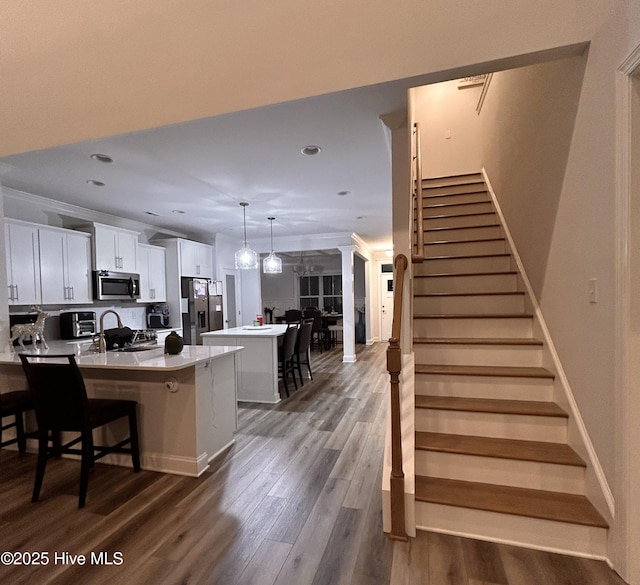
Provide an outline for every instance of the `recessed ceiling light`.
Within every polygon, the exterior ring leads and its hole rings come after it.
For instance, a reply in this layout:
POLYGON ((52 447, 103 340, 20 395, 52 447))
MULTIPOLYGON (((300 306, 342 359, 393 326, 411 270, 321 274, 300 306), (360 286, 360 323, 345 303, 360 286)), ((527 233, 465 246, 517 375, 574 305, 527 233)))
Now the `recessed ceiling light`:
POLYGON ((321 147, 314 145, 307 145, 301 149, 301 153, 308 156, 318 155, 321 151, 321 147))
POLYGON ((112 157, 109 156, 105 154, 92 154, 91 153, 90 158, 99 162, 106 163, 110 163, 114 162, 112 157))
POLYGON ((158 217, 159 215, 159 214, 152 211, 145 211, 145 214, 147 214, 151 216, 158 217))
POLYGON ((338 196, 345 196, 350 194, 351 192, 352 191, 345 190, 337 193, 338 196))
POLYGON ((172 213, 177 214, 183 214, 187 213, 183 210, 176 209, 172 211, 172 213))
POLYGON ((86 183, 91 185, 96 186, 102 187, 105 186, 105 183, 97 180, 95 180, 89 179, 91 180, 86 180, 86 183))
POLYGON ((360 220, 364 219, 365 216, 357 216, 356 220, 357 219, 360 220))

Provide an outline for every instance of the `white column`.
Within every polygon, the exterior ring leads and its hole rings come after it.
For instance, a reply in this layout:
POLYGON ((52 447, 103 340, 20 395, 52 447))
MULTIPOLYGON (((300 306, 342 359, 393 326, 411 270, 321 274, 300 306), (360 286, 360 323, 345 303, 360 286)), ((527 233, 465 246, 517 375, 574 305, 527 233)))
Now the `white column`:
POLYGON ((339 246, 342 256, 342 290, 343 312, 343 363, 352 363, 356 361, 355 344, 355 314, 354 275, 354 254, 355 246, 339 246))

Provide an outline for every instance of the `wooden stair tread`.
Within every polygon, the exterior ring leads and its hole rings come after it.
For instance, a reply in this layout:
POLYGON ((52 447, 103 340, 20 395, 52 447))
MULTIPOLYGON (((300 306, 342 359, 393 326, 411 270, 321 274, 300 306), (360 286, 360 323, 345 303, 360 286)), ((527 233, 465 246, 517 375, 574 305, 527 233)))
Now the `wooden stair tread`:
POLYGON ((494 215, 497 213, 494 211, 488 211, 484 212, 480 212, 464 213, 452 214, 430 215, 424 217, 423 220, 426 221, 437 219, 453 218, 468 217, 474 217, 490 215, 494 215))
MULTIPOLYGON (((461 207, 481 204, 492 203, 488 198, 486 201, 472 201, 448 203, 444 203, 424 204, 425 201, 427 201, 427 198, 423 198, 423 210, 426 209, 444 208, 451 207, 461 207)), ((415 210, 415 204, 414 207, 415 210)))
MULTIPOLYGON (((490 238, 478 238, 470 240, 445 240, 424 242, 424 246, 440 244, 463 244, 476 243, 498 241, 505 241, 505 237, 494 237, 490 238)), ((414 235, 416 232, 414 229, 414 235)))
POLYGON ((517 275, 517 271, 510 270, 508 271, 498 271, 476 272, 466 272, 450 273, 416 274, 414 275, 414 279, 418 278, 451 277, 462 277, 485 276, 515 275, 517 275))
POLYGON ((418 374, 433 374, 474 376, 507 377, 545 378, 552 379, 555 377, 553 373, 546 369, 541 367, 495 366, 450 365, 436 364, 416 364, 415 371, 418 374))
POLYGON ((532 319, 532 314, 518 313, 516 314, 434 314, 414 315, 414 320, 417 319, 510 319, 519 318, 532 319))
POLYGON ((463 230, 483 228, 492 227, 500 227, 500 223, 491 223, 487 224, 482 224, 466 226, 449 226, 426 228, 425 227, 424 232, 434 232, 454 230, 463 230))
POLYGON ((489 413, 494 414, 507 414, 533 416, 546 416, 562 418, 568 418, 567 413, 555 403, 538 401, 492 399, 425 395, 417 394, 415 398, 415 407, 438 410, 446 410, 489 413))
POLYGON ((448 256, 433 256, 423 259, 426 261, 455 260, 460 259, 481 259, 488 258, 505 257, 509 257, 512 255, 508 253, 500 253, 498 254, 486 254, 470 255, 448 256))
POLYGON ((414 298, 419 297, 449 297, 458 296, 462 297, 481 296, 485 296, 516 295, 521 296, 525 295, 525 291, 482 291, 480 292, 445 292, 423 293, 414 293, 414 298))
POLYGON ((423 476, 416 476, 416 500, 438 504, 514 515, 601 528, 608 528, 608 524, 587 499, 583 496, 563 493, 461 481, 423 476))
POLYGON ((415 441, 416 449, 456 454, 472 455, 495 458, 547 463, 577 467, 587 467, 584 461, 568 444, 510 439, 427 432, 416 432, 415 441))
POLYGON ((472 338, 468 337, 464 338, 426 338, 418 337, 413 339, 414 344, 472 345, 505 345, 528 346, 543 346, 543 341, 532 338, 472 338))
MULTIPOLYGON (((487 190, 482 188, 471 191, 453 191, 457 187, 467 187, 474 184, 472 183, 468 183, 461 185, 443 185, 423 186, 423 204, 425 200, 434 199, 441 197, 452 197, 469 195, 487 194, 487 201, 490 201, 487 190), (428 192, 447 188, 451 188, 452 192, 438 193, 428 192)), ((476 184, 481 185, 481 180, 476 184)))

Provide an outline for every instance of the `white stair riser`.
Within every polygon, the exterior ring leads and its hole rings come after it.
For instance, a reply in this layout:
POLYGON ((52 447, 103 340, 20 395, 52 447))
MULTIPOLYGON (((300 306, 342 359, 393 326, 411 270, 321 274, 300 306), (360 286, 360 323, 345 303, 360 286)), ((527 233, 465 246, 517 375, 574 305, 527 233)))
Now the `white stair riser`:
POLYGON ((416 450, 415 471, 418 475, 483 483, 584 495, 584 468, 580 467, 540 462, 524 461, 519 460, 422 450, 416 450))
POLYGON ((427 344, 414 344, 415 363, 453 365, 506 366, 514 366, 525 367, 542 365, 542 352, 539 346, 494 346, 460 345, 439 344, 435 345, 427 344))
POLYGON ((481 181, 470 181, 464 184, 450 183, 427 183, 423 182, 423 198, 428 199, 433 195, 449 194, 480 193, 486 198, 488 198, 488 194, 486 190, 486 186, 481 181))
POLYGON ((424 217, 424 228, 429 229, 441 227, 448 227, 471 226, 491 224, 497 223, 497 215, 493 212, 480 215, 472 215, 470 214, 440 217, 424 217))
POLYGON ((454 318, 448 319, 444 318, 414 319, 414 337, 441 338, 473 337, 478 338, 488 337, 511 338, 529 338, 532 334, 532 318, 522 317, 524 318, 454 318))
POLYGON ((477 241, 443 243, 424 245, 425 257, 444 256, 460 256, 484 254, 497 254, 506 253, 507 249, 505 240, 501 239, 499 240, 477 241))
POLYGON ((492 376, 467 376, 432 374, 417 374, 415 380, 415 394, 420 395, 449 396, 475 398, 544 401, 552 401, 554 394, 554 385, 552 379, 542 378, 519 378, 492 376))
POLYGON ((453 258, 426 260, 422 263, 414 265, 414 275, 442 274, 443 273, 465 273, 488 272, 510 271, 514 268, 512 262, 511 256, 482 256, 475 258, 453 258))
POLYGON ((419 314, 444 314, 448 315, 455 314, 471 314, 475 315, 488 314, 525 314, 525 308, 524 295, 518 294, 484 295, 479 294, 471 296, 420 296, 414 297, 414 313, 419 314))
POLYGON ((430 187, 432 188, 440 186, 456 186, 472 184, 476 185, 480 184, 484 185, 483 180, 483 175, 480 173, 469 173, 469 174, 454 176, 449 176, 430 178, 423 178, 422 183, 423 188, 430 187))
POLYGON ((605 558, 608 554, 606 529, 483 511, 416 501, 415 512, 416 526, 421 529, 510 544, 561 553, 573 554, 599 558, 605 558))
POLYGON ((431 206, 424 205, 423 212, 425 218, 439 215, 450 214, 468 214, 489 212, 493 212, 494 210, 492 202, 487 200, 475 203, 471 203, 462 205, 452 205, 448 206, 444 204, 435 204, 431 206))
POLYGON ((468 240, 492 238, 502 237, 501 227, 492 225, 486 225, 472 228, 459 228, 448 230, 425 231, 424 236, 424 242, 430 242, 468 240))
POLYGON ((524 440, 566 443, 567 435, 567 422, 565 418, 555 417, 485 413, 417 408, 415 415, 416 430, 421 431, 524 440))
POLYGON ((509 273, 505 274, 490 274, 443 276, 417 277, 413 280, 414 284, 413 289, 415 294, 441 293, 504 292, 516 292, 518 289, 518 280, 516 274, 509 273))

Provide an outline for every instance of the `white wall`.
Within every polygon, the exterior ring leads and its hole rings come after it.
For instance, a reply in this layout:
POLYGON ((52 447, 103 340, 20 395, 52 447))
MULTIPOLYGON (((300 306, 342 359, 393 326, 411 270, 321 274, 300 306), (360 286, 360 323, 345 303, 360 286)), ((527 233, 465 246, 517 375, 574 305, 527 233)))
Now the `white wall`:
POLYGON ((414 90, 414 107, 420 111, 420 122, 423 178, 436 177, 480 172, 482 166, 480 144, 480 121, 476 109, 481 92, 481 86, 464 87, 456 80, 419 87, 414 90))

